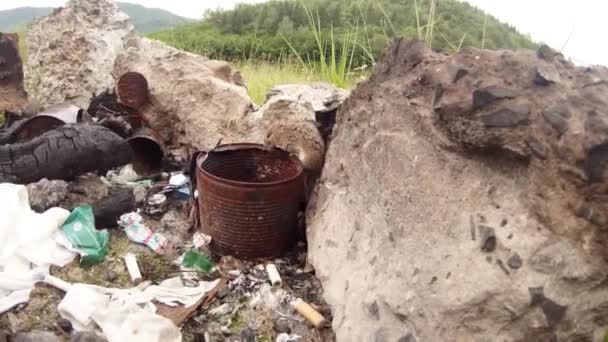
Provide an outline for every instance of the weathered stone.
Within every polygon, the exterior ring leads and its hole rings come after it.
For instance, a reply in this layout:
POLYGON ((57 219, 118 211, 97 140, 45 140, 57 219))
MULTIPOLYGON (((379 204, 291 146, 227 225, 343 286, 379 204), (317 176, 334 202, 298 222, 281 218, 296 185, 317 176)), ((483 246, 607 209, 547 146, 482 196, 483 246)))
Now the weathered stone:
POLYGON ((457 82, 468 74, 469 72, 464 66, 458 65, 450 65, 449 69, 448 67, 448 72, 450 73, 450 77, 453 83, 457 82))
POLYGON ((283 318, 278 318, 273 321, 273 330, 278 333, 287 333, 287 334, 291 333, 291 327, 289 326, 289 322, 287 319, 283 318))
POLYGON ((608 225, 608 220, 603 212, 601 212, 588 204, 581 204, 576 210, 575 212, 578 217, 582 218, 595 225, 602 229, 606 229, 608 225))
POLYGON ((27 83, 33 86, 30 90, 32 97, 38 99, 43 108, 68 101, 82 108, 87 108, 92 97, 113 86, 115 81, 112 75, 115 59, 122 50, 126 38, 136 35, 127 15, 123 13, 112 0, 71 0, 66 5, 46 17, 36 19, 29 28, 27 35, 28 46, 27 83), (94 11, 100 14, 91 15, 94 11))
POLYGON ((0 32, 0 112, 9 112, 17 114, 24 114, 28 106, 28 96, 24 89, 24 80, 23 65, 19 53, 19 38, 17 34, 5 34, 0 32))
POLYGON ((73 328, 71 323, 69 320, 62 318, 57 321, 57 325, 63 332, 67 333, 71 333, 73 330, 73 328))
POLYGON ((326 83, 317 83, 309 85, 293 84, 276 86, 267 93, 267 103, 274 98, 291 99, 290 102, 296 102, 303 105, 311 107, 314 112, 321 113, 329 112, 337 109, 344 100, 349 96, 350 92, 326 83))
POLYGON ((325 151, 325 147, 323 139, 319 131, 314 123, 309 121, 280 120, 274 123, 268 128, 268 132, 265 141, 266 144, 279 147, 293 154, 298 156, 305 169, 319 174, 323 166, 325 151))
POLYGON ((32 183, 27 186, 30 204, 30 207, 37 212, 43 212, 51 208, 56 206, 65 199, 69 192, 69 185, 67 182, 60 180, 49 180, 44 178, 36 183, 32 183))
POLYGON ((99 335, 99 334, 92 332, 75 332, 71 337, 70 342, 107 342, 107 341, 104 337, 99 335))
POLYGON ((338 110, 336 126, 328 149, 322 176, 307 208, 308 259, 323 284, 325 298, 332 309, 334 330, 338 341, 373 341, 378 333, 388 341, 398 341, 408 331, 420 341, 494 341, 589 340, 597 330, 605 327, 608 304, 608 266, 601 246, 608 243, 605 234, 598 234, 595 227, 585 224, 574 214, 573 204, 586 202, 601 211, 608 209, 605 187, 600 183, 591 185, 564 175, 562 165, 581 170, 590 150, 606 139, 606 132, 585 125, 587 112, 602 113, 608 106, 608 87, 581 87, 589 79, 587 72, 558 57, 552 65, 562 77, 558 86, 532 87, 530 78, 539 62, 535 51, 492 51, 469 48, 453 55, 435 53, 418 41, 397 40, 385 53, 367 82, 362 82, 338 110), (437 83, 438 79, 444 88, 440 104, 451 104, 467 100, 481 84, 492 84, 518 95, 516 100, 488 102, 484 111, 467 109, 435 111, 432 102, 437 83), (526 103, 528 125, 522 129, 487 129, 476 117, 518 103, 526 103), (494 232, 500 240, 492 255, 480 253, 480 239, 471 240, 471 214, 476 218, 473 226, 499 227, 506 217, 509 223, 494 232), (560 137, 547 127, 542 112, 555 106, 570 114, 568 132, 560 137), (449 65, 469 65, 473 69, 461 82, 452 82, 449 65), (546 158, 528 159, 532 153, 528 138, 534 138, 546 148, 546 158), (515 251, 526 264, 513 272, 508 261, 515 251), (532 288, 545 284, 554 306, 532 288), (404 95, 414 86, 416 105, 404 95), (420 75, 433 75, 426 82, 418 82, 420 75), (374 300, 378 305, 377 316, 372 316, 374 300), (515 157, 502 151, 516 151, 515 157))
POLYGON ((247 327, 240 332, 240 341, 245 342, 256 342, 256 336, 255 331, 248 327, 247 327))
POLYGON ((488 253, 493 252, 496 248, 497 243, 496 236, 494 228, 486 226, 479 226, 480 235, 480 240, 481 250, 488 253))
POLYGON ((234 127, 246 118, 252 104, 243 79, 239 72, 227 63, 210 60, 203 56, 196 55, 175 49, 160 42, 138 37, 134 37, 125 42, 124 50, 117 56, 113 75, 117 78, 129 71, 136 71, 145 76, 150 87, 150 105, 140 109, 141 115, 169 149, 182 152, 179 148, 183 146, 191 150, 206 150, 216 145, 221 138, 226 143, 248 141, 248 130, 235 130, 234 127))
POLYGON ((538 58, 542 59, 549 62, 553 62, 555 58, 555 57, 558 53, 546 44, 541 44, 541 45, 537 51, 537 54, 538 58))
POLYGON ((510 257, 507 262, 508 266, 513 269, 520 269, 523 264, 523 262, 519 254, 516 253, 510 257))
POLYGON ((565 315, 568 306, 563 306, 558 304, 547 298, 546 297, 544 301, 541 305, 544 314, 548 324, 551 328, 555 326, 562 320, 565 315))
POLYGON ((526 141, 527 145, 535 156, 543 160, 547 159, 547 152, 548 154, 547 148, 546 146, 535 138, 533 137, 529 137, 526 141))
POLYGON ((542 287, 530 287, 528 289, 530 297, 530 306, 534 306, 543 303, 545 300, 544 292, 544 288, 542 287))
POLYGON ((488 114, 482 116, 481 119, 485 126, 491 128, 506 128, 526 125, 530 125, 530 115, 529 108, 524 105, 511 105, 511 106, 500 109, 498 111, 488 114))
POLYGON ((567 131, 568 127, 568 123, 566 115, 558 111, 552 110, 543 111, 543 116, 546 121, 561 135, 567 131))
POLYGON ((338 107, 349 95, 348 91, 323 83, 319 83, 311 85, 280 85, 270 90, 267 95, 267 100, 261 108, 247 117, 245 121, 251 132, 247 141, 258 142, 263 142, 272 124, 278 121, 286 121, 292 123, 299 121, 308 121, 316 124, 320 132, 326 137, 330 135, 335 123, 335 111, 338 107))
POLYGON ((511 99, 515 97, 515 93, 509 89, 495 85, 477 89, 473 93, 473 108, 478 109, 483 107, 498 100, 507 99, 511 99))
POLYGON ((585 164, 585 169, 587 178, 590 182, 595 183, 601 182, 604 178, 605 174, 606 165, 608 162, 608 143, 600 144, 592 147, 587 153, 585 164))
POLYGON ((535 75, 534 84, 541 86, 547 86, 551 84, 558 83, 560 82, 560 77, 558 73, 554 70, 547 67, 538 66, 535 71, 535 75))
POLYGON ((60 342, 61 340, 60 338, 51 332, 37 331, 33 331, 31 332, 23 333, 19 333, 12 336, 11 339, 12 342, 60 342))

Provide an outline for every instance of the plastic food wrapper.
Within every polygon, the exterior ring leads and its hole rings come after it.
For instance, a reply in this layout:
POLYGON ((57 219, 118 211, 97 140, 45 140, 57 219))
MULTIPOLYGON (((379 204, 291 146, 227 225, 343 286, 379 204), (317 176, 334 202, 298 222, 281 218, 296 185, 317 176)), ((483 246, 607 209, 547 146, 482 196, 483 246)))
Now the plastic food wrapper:
POLYGON ((61 228, 67 239, 75 250, 81 255, 80 264, 83 266, 90 266, 102 262, 107 254, 108 250, 109 234, 107 230, 97 231, 95 228, 93 208, 87 204, 74 209, 61 228))
MULTIPOLYGON (((170 342, 182 340, 180 329, 170 320, 156 313, 156 308, 153 302, 157 302, 172 306, 182 305, 189 307, 197 303, 220 283, 220 279, 209 282, 201 281, 194 287, 185 287, 178 277, 165 280, 158 285, 149 286, 145 288, 117 289, 85 284, 67 284, 60 287, 68 290, 57 310, 61 316, 71 322, 76 331, 94 331, 99 327, 109 342, 170 342)), ((52 283, 66 283, 61 280, 55 279, 52 283)))
POLYGON ((73 284, 58 307, 58 311, 62 317, 69 320, 77 331, 94 331, 97 325, 109 342, 121 342, 125 341, 136 342, 178 342, 183 340, 179 328, 168 319, 156 314, 154 304, 148 303, 143 308, 132 301, 114 300, 112 296, 107 293, 109 289, 105 289, 83 284, 73 284))
POLYGON ((212 271, 213 267, 213 263, 210 261, 208 257, 200 253, 195 250, 189 250, 183 255, 182 262, 182 266, 187 268, 194 269, 198 271, 207 273, 212 271))
POLYGON ((160 254, 164 254, 168 245, 168 241, 162 234, 154 233, 142 223, 143 219, 139 214, 132 212, 121 216, 118 222, 119 226, 121 226, 129 239, 137 243, 143 244, 160 254))

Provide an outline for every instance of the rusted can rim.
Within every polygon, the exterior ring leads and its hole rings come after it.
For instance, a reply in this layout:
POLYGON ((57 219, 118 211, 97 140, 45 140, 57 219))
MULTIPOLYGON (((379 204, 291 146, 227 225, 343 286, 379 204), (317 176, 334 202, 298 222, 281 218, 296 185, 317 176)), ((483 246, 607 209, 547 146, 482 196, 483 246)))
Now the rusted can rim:
POLYGON ((235 143, 229 144, 219 145, 209 152, 200 154, 196 159, 197 168, 203 175, 216 181, 224 184, 243 187, 253 187, 257 188, 266 187, 272 187, 292 182, 301 177, 304 169, 300 160, 286 151, 276 147, 268 147, 262 144, 248 143, 235 143), (245 182, 232 180, 216 176, 204 169, 202 165, 209 155, 213 153, 231 151, 241 151, 244 150, 260 150, 272 153, 278 153, 289 159, 296 164, 298 171, 294 176, 279 181, 271 182, 245 182))

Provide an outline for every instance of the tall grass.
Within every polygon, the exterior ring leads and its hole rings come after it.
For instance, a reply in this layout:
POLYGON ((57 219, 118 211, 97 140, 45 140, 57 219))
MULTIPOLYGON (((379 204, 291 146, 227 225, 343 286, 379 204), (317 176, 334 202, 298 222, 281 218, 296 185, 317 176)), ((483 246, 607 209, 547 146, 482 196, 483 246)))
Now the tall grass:
POLYGON ((481 49, 484 49, 485 43, 486 32, 487 20, 487 12, 484 16, 483 30, 482 33, 481 49))
POLYGON ((309 83, 322 80, 319 77, 303 68, 298 61, 288 60, 286 59, 279 63, 266 61, 244 60, 235 64, 243 75, 247 82, 249 95, 255 103, 261 104, 265 102, 266 95, 270 89, 279 84, 309 83))
POLYGON ((324 31, 321 25, 321 19, 317 10, 309 10, 304 3, 301 3, 308 19, 309 27, 313 34, 316 45, 315 53, 319 56, 317 61, 312 55, 302 56, 293 45, 285 36, 281 35, 285 42, 301 64, 310 73, 320 75, 323 80, 334 84, 339 87, 346 87, 348 80, 348 75, 351 70, 354 56, 356 50, 358 33, 358 23, 350 30, 344 33, 342 37, 342 46, 338 45, 337 38, 332 25, 328 34, 324 31))

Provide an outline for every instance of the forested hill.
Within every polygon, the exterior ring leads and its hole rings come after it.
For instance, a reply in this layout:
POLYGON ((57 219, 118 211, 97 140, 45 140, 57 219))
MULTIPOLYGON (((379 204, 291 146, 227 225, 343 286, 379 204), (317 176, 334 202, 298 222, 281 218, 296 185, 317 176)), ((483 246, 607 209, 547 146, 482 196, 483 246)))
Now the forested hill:
POLYGON ((377 56, 394 36, 416 37, 428 27, 429 17, 434 17, 431 42, 434 48, 454 50, 464 46, 473 46, 491 49, 506 48, 534 48, 536 44, 510 26, 466 3, 452 0, 312 0, 274 0, 260 4, 239 4, 235 9, 226 11, 208 11, 204 20, 172 30, 156 33, 151 36, 183 49, 217 58, 232 60, 250 58, 278 59, 290 54, 293 50, 290 45, 302 56, 317 48, 310 20, 311 13, 315 24, 319 22, 326 35, 332 32, 336 39, 336 46, 340 47, 344 37, 357 36, 357 47, 360 51, 356 53, 357 65, 377 56), (430 11, 431 3, 435 3, 435 13, 430 11))
MULTIPOLYGON (((194 20, 181 17, 165 10, 154 8, 149 8, 135 4, 118 2, 118 4, 122 11, 129 15, 137 31, 143 33, 149 33, 167 29, 171 27, 191 22, 194 20)), ((0 32, 19 32, 24 31, 26 27, 34 18, 48 16, 54 9, 50 7, 42 7, 38 8, 32 7, 21 7, 13 9, 0 11, 0 32)))

